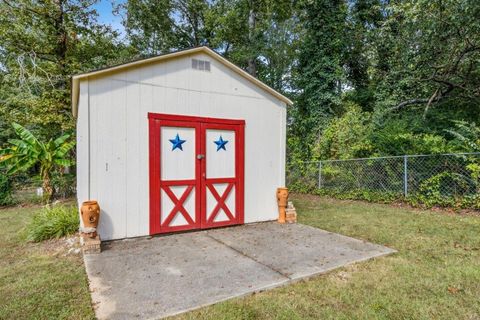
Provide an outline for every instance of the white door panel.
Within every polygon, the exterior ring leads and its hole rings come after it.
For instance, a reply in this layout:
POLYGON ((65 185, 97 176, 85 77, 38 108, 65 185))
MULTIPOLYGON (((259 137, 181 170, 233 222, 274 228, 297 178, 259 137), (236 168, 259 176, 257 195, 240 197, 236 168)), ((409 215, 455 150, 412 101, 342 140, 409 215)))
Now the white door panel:
POLYGON ((191 180, 195 179, 195 128, 170 127, 161 127, 161 180, 191 180))
POLYGON ((235 132, 228 130, 219 130, 207 129, 206 132, 206 178, 218 178, 235 177, 235 132))

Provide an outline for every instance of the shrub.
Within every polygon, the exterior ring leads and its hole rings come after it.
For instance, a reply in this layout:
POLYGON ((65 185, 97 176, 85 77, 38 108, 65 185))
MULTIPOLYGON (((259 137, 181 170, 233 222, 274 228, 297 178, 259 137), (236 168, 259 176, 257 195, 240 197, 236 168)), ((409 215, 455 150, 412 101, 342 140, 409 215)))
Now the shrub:
POLYGON ((350 102, 345 103, 346 112, 340 117, 333 119, 323 131, 318 143, 315 147, 315 157, 321 159, 345 159, 370 156, 373 152, 371 143, 368 138, 371 133, 371 127, 370 114, 362 111, 361 107, 350 102))
POLYGON ((77 208, 73 206, 55 205, 57 206, 50 206, 43 209, 35 215, 27 228, 27 240, 37 242, 53 238, 58 238, 72 234, 78 231, 79 225, 79 216, 77 208))
MULTIPOLYGON (((469 177, 450 172, 442 172, 423 181, 418 192, 410 197, 412 203, 418 202, 428 207, 438 206, 445 207, 461 208, 465 205, 464 202, 466 195, 470 194, 471 189, 475 187, 469 177)), ((468 202, 472 202, 470 199, 468 202)))
POLYGON ((14 200, 12 195, 13 189, 12 183, 8 176, 7 176, 0 172, 0 206, 5 206, 9 205, 14 204, 14 200))

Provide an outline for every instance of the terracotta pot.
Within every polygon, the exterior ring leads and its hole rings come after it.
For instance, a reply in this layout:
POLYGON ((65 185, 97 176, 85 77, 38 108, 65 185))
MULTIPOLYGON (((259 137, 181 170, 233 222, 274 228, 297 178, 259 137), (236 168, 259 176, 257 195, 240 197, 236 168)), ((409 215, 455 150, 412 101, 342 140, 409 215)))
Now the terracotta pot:
POLYGON ((286 188, 277 188, 277 199, 279 211, 279 215, 278 222, 283 224, 284 222, 285 224, 286 216, 286 209, 288 201, 288 189, 286 188))
POLYGON ((281 188, 277 188, 277 196, 278 206, 287 207, 288 201, 288 188, 282 187, 281 188))
POLYGON ((86 201, 82 203, 81 209, 81 213, 82 219, 84 226, 84 228, 97 228, 99 221, 100 212, 100 208, 98 202, 95 200, 89 200, 91 201, 86 201))

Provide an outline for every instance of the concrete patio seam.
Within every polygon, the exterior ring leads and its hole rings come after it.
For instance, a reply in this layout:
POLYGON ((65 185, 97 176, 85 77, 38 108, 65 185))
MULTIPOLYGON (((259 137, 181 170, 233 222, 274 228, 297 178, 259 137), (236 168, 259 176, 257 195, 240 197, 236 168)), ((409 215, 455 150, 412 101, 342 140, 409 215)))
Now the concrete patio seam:
POLYGON ((245 257, 271 270, 285 278, 291 280, 292 278, 278 270, 277 270, 266 264, 261 262, 254 258, 239 250, 216 238, 211 236, 207 230, 207 236, 217 242, 223 245, 245 257))

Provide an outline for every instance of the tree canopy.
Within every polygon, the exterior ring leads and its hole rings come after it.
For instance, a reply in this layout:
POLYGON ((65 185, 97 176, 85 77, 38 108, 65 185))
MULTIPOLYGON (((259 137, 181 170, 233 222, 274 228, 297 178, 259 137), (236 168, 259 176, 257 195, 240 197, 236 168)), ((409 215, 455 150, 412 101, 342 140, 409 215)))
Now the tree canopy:
POLYGON ((122 17, 125 31, 123 36, 99 20, 94 5, 96 0, 0 0, 0 147, 15 135, 10 124, 16 121, 47 140, 73 130, 75 122, 70 113, 70 75, 134 59, 201 45, 208 45, 245 70, 292 99, 295 105, 288 110, 288 158, 303 160, 412 153, 432 153, 454 151, 473 151, 478 138, 480 112, 480 2, 476 0, 280 0, 131 0, 117 3, 114 12, 122 17))

